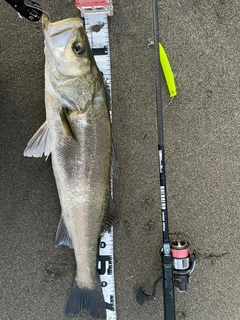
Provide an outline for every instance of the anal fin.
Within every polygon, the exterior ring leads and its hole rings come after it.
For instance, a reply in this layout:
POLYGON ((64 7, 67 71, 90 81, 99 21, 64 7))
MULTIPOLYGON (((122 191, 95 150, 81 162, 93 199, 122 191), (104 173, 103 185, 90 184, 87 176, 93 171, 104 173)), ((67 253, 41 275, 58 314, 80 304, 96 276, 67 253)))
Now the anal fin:
POLYGON ((61 245, 65 245, 72 249, 73 249, 72 239, 71 238, 69 234, 63 219, 61 216, 57 231, 56 236, 55 245, 56 247, 61 245))

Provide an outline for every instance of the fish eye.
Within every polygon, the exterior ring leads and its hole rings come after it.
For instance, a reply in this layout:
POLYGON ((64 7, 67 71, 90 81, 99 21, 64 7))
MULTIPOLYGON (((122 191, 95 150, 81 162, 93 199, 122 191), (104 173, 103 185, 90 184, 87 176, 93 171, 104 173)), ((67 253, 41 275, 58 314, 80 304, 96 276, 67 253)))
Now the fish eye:
POLYGON ((85 47, 82 43, 78 42, 80 43, 77 43, 73 44, 73 48, 72 46, 73 51, 76 56, 80 56, 85 53, 86 48, 85 47))

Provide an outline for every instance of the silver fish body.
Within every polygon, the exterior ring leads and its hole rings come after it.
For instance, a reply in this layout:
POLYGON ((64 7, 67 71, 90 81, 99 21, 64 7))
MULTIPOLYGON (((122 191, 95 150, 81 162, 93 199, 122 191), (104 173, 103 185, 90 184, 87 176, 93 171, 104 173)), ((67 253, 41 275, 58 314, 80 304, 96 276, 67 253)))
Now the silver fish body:
POLYGON ((104 228, 104 220, 108 221, 107 214, 110 201, 110 189, 109 180, 111 168, 111 152, 112 148, 111 127, 105 86, 101 75, 97 67, 88 42, 87 37, 80 19, 68 19, 51 24, 48 17, 43 15, 43 28, 45 40, 45 54, 46 58, 45 71, 45 91, 46 121, 29 142, 23 155, 37 157, 51 154, 52 164, 61 206, 61 218, 56 237, 56 245, 64 244, 74 248, 76 263, 76 276, 66 309, 66 316, 74 316, 85 311, 94 319, 106 319, 106 311, 99 278, 97 271, 99 239, 104 228))

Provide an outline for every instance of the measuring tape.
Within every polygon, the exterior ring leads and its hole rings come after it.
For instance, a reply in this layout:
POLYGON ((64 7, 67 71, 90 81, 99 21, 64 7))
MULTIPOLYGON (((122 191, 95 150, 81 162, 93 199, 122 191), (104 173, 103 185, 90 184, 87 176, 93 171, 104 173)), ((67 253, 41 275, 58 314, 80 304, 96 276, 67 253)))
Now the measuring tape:
MULTIPOLYGON (((99 69, 103 74, 104 81, 110 96, 110 118, 112 122, 111 80, 110 51, 109 39, 108 16, 113 16, 113 8, 111 0, 110 1, 100 0, 75 0, 75 6, 81 11, 81 15, 84 19, 85 23, 85 27, 89 42, 97 64, 99 69)), ((102 287, 105 303, 106 301, 107 320, 117 320, 116 309, 116 297, 115 292, 114 269, 113 237, 113 228, 111 227, 110 231, 103 234, 101 239, 99 251, 99 262, 98 266, 102 287)), ((113 178, 110 179, 111 193, 111 197, 113 197, 113 178)))

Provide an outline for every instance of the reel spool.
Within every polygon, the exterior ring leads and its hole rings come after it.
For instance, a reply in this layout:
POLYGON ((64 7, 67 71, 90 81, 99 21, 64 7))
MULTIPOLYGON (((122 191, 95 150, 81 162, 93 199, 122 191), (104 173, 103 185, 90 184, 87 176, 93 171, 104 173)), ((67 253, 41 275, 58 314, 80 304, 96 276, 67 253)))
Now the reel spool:
POLYGON ((191 274, 194 270, 196 263, 196 252, 194 249, 192 255, 190 251, 190 246, 188 242, 184 240, 174 240, 170 242, 170 249, 173 260, 173 275, 174 285, 176 289, 180 292, 186 292, 187 290, 187 286, 190 282, 190 276, 191 274))
POLYGON ((190 266, 190 252, 189 243, 183 240, 184 241, 182 241, 175 240, 170 242, 170 249, 173 259, 173 269, 178 270, 185 270, 189 268, 190 266))

